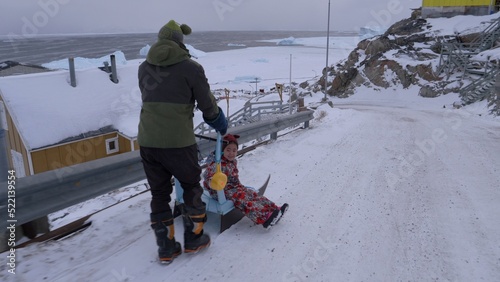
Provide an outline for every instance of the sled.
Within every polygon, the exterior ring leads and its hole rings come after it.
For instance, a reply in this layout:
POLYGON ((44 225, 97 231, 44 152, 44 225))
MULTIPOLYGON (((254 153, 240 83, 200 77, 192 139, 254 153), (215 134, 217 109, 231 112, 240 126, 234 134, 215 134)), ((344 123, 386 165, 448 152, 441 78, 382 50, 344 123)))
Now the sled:
MULTIPOLYGON (((240 210, 234 208, 234 203, 230 200, 224 199, 216 199, 211 196, 208 191, 203 191, 202 200, 206 205, 207 216, 208 218, 206 225, 213 227, 221 233, 242 219, 244 215, 240 210)), ((176 198, 174 209, 174 217, 181 215, 183 200, 183 190, 178 180, 174 178, 176 198)), ((264 195, 266 189, 270 179, 270 174, 263 185, 258 189, 247 186, 246 187, 250 189, 256 190, 259 195, 264 195)))

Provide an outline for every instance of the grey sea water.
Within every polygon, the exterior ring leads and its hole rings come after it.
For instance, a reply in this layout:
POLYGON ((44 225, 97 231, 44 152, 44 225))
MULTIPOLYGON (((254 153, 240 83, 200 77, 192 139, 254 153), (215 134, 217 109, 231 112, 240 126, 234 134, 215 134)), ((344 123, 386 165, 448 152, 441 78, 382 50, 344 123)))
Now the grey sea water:
MULTIPOLYGON (((23 63, 39 65, 57 60, 73 57, 96 58, 111 54, 116 51, 123 51, 127 60, 143 58, 139 53, 140 49, 147 45, 152 45, 156 40, 157 33, 143 33, 139 34, 105 34, 83 35, 47 35, 28 38, 12 38, 4 37, 0 39, 0 62, 11 60, 23 63)), ((194 32, 190 35, 184 37, 184 43, 190 45, 199 50, 206 52, 220 51, 241 48, 261 46, 275 46, 275 43, 263 42, 259 40, 281 39, 292 37, 296 38, 313 37, 327 37, 326 32, 320 31, 210 31, 206 32, 194 32)), ((329 36, 351 36, 354 34, 331 32, 329 36)))

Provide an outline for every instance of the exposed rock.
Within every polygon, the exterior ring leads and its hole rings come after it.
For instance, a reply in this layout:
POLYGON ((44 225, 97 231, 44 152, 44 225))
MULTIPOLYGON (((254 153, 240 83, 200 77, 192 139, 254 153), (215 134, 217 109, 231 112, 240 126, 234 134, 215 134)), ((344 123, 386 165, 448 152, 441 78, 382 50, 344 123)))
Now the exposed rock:
POLYGON ((369 56, 373 56, 379 54, 385 53, 386 51, 391 50, 391 44, 390 40, 386 37, 382 36, 378 38, 369 42, 365 50, 366 55, 369 56))
POLYGON ((403 35, 411 35, 423 31, 425 26, 427 25, 427 21, 424 19, 414 19, 408 18, 410 19, 404 19, 398 22, 397 22, 387 29, 385 35, 398 35, 402 36, 403 35))
MULTIPOLYGON (((419 80, 430 82, 434 81, 438 82, 442 79, 434 74, 432 65, 427 61, 437 59, 439 53, 421 52, 425 45, 431 46, 437 41, 431 34, 423 32, 428 23, 422 19, 414 18, 400 21, 391 26, 384 35, 360 41, 357 46, 348 56, 346 60, 329 70, 329 76, 333 75, 332 83, 328 85, 328 94, 340 97, 346 97, 352 94, 357 86, 363 85, 386 88, 396 85, 402 85, 405 89, 412 85, 426 85, 419 80), (399 58, 422 62, 422 64, 402 66, 397 60, 399 58), (394 50, 398 52, 387 53, 394 50)), ((443 93, 443 91, 436 91, 432 87, 421 90, 423 97, 434 97, 443 93)), ((324 90, 324 77, 321 77, 315 87, 324 90)))
POLYGON ((453 87, 449 87, 450 83, 451 82, 445 81, 440 81, 433 84, 431 84, 423 85, 419 92, 419 95, 423 97, 433 98, 453 92, 459 92, 461 84, 457 84, 457 85, 453 87))
POLYGON ((430 46, 430 50, 437 54, 440 54, 441 52, 442 46, 443 46, 442 42, 438 41, 436 42, 435 42, 430 46))
POLYGON ((420 89, 419 94, 419 96, 428 98, 432 98, 436 97, 440 95, 441 94, 437 92, 439 91, 435 91, 432 87, 428 86, 424 86, 420 89))
POLYGON ((412 11, 410 19, 415 20, 420 18, 421 16, 421 7, 419 8, 413 9, 413 11, 412 11))
POLYGON ((373 84, 377 86, 386 88, 392 85, 398 84, 402 84, 404 88, 408 87, 413 83, 412 75, 405 71, 401 65, 397 62, 393 60, 372 60, 374 59, 368 61, 365 67, 364 72, 366 76, 373 84), (391 71, 396 74, 391 81, 386 81, 385 71, 391 71))
POLYGON ((397 45, 402 46, 406 48, 409 47, 413 48, 413 44, 416 42, 423 43, 428 42, 433 40, 424 34, 415 34, 407 37, 398 37, 394 39, 394 43, 397 45))
POLYGON ((304 89, 308 87, 309 86, 309 82, 307 81, 305 81, 301 83, 300 82, 299 87, 300 87, 304 89))
POLYGON ((459 109, 463 106, 462 102, 455 101, 453 104, 453 108, 455 109, 459 109))
POLYGON ((357 44, 357 48, 361 49, 362 50, 366 50, 366 49, 368 45, 371 41, 370 39, 365 39, 361 41, 357 44))
POLYGON ((345 72, 339 73, 337 75, 332 82, 332 86, 331 87, 328 91, 327 93, 331 95, 336 96, 342 97, 346 94, 344 92, 349 89, 350 85, 355 77, 358 75, 358 70, 355 68, 351 68, 345 72))
POLYGON ((355 49, 349 54, 345 67, 347 68, 351 68, 355 66, 359 61, 360 57, 360 55, 357 51, 359 50, 355 49))
POLYGON ((420 77, 421 78, 427 81, 437 81, 442 80, 442 78, 438 76, 435 75, 432 68, 431 64, 426 65, 420 64, 416 66, 412 66, 408 65, 407 68, 409 72, 414 73, 420 77))
POLYGON ((470 43, 477 39, 480 35, 480 33, 469 33, 464 35, 456 34, 456 39, 458 42, 465 43, 470 43))

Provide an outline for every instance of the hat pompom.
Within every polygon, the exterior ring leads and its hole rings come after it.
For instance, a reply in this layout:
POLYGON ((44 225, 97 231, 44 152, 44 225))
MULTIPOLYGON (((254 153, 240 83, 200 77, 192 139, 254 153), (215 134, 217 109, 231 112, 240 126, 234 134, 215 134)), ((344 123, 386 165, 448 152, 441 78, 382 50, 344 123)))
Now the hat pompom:
POLYGON ((234 134, 228 134, 223 137, 223 139, 224 143, 228 143, 226 144, 232 143, 236 143, 234 144, 238 145, 238 141, 237 139, 241 136, 234 134))
POLYGON ((188 35, 191 34, 192 30, 189 26, 185 24, 181 24, 180 27, 182 31, 182 32, 184 35, 188 35))
POLYGON ((168 40, 172 40, 176 42, 183 42, 183 35, 187 35, 191 33, 191 29, 188 25, 184 24, 180 25, 175 21, 171 20, 161 28, 159 32, 158 37, 160 39, 168 40))

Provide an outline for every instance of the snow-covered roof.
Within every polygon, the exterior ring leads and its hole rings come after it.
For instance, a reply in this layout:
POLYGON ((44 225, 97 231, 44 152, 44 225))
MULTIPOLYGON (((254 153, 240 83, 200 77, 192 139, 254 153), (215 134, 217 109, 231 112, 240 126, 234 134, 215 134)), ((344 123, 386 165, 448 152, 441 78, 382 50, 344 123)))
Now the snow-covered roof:
POLYGON ((63 70, 47 73, 23 75, 0 78, 0 89, 7 108, 28 149, 34 149, 57 143, 69 137, 83 134, 109 126, 128 136, 133 137, 137 135, 138 116, 141 104, 141 97, 137 82, 137 68, 141 60, 136 60, 117 66, 117 70, 119 83, 115 84, 109 79, 109 74, 96 68, 76 71, 77 87, 70 86, 70 76, 69 71, 63 70))

